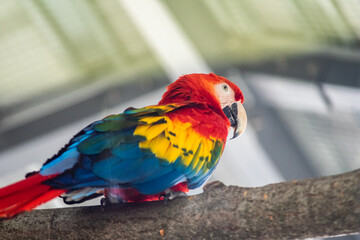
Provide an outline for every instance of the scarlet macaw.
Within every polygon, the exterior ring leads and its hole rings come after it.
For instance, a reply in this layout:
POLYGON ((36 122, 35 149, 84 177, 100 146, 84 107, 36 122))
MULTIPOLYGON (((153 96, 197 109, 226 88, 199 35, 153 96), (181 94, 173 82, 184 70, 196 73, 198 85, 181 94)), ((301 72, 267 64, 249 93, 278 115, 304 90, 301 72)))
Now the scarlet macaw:
POLYGON ((8 218, 24 211, 29 211, 37 206, 58 196, 62 197, 65 203, 78 203, 104 194, 107 202, 130 202, 159 200, 163 196, 171 198, 178 193, 183 193, 201 186, 209 177, 214 170, 223 151, 230 127, 234 128, 233 138, 239 136, 245 129, 247 122, 246 113, 242 104, 244 100, 242 91, 234 84, 225 78, 212 74, 191 74, 182 76, 168 87, 159 104, 138 109, 128 108, 123 113, 106 117, 87 126, 78 133, 55 155, 46 161, 38 172, 28 174, 26 179, 0 189, 0 218, 8 218))

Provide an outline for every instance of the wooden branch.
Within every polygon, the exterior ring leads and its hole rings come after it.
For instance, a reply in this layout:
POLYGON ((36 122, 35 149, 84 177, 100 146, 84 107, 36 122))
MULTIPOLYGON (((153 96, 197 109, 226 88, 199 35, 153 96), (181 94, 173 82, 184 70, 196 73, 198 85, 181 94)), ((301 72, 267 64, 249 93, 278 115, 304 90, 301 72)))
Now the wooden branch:
POLYGON ((206 186, 204 194, 176 199, 168 203, 160 202, 155 202, 124 204, 103 208, 99 206, 55 209, 37 210, 17 217, 13 219, 0 222, 0 239, 286 239, 330 236, 355 233, 360 231, 360 169, 355 171, 339 175, 319 178, 273 184, 257 188, 244 188, 233 186, 225 186, 219 182, 212 183, 206 186))

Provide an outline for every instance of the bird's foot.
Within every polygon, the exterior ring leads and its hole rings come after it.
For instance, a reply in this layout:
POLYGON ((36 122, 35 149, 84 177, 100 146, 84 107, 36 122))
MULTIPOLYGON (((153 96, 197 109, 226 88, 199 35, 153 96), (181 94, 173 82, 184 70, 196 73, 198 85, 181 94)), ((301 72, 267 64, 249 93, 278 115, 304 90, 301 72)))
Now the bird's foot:
POLYGON ((102 207, 106 207, 112 205, 114 205, 119 204, 124 202, 122 201, 121 201, 118 199, 113 199, 106 197, 100 199, 100 204, 102 207))
POLYGON ((174 199, 176 198, 189 196, 187 194, 181 191, 174 191, 170 189, 166 189, 159 197, 159 200, 163 200, 165 204, 169 201, 174 199))
POLYGON ((111 205, 112 203, 105 197, 100 199, 100 203, 101 207, 105 207, 111 205))

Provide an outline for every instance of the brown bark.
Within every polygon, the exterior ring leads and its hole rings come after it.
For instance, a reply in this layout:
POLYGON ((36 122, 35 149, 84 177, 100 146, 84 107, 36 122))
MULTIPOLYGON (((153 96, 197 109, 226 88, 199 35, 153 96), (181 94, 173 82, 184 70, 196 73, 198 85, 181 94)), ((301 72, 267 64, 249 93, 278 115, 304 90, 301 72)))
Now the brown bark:
POLYGON ((355 233, 360 231, 360 169, 355 171, 343 174, 319 178, 273 184, 257 188, 245 188, 233 186, 225 186, 219 182, 212 183, 206 186, 204 194, 176 199, 168 203, 158 202, 124 204, 102 208, 101 206, 37 210, 0 223, 0 239, 155 239, 286 239, 330 236, 355 233))

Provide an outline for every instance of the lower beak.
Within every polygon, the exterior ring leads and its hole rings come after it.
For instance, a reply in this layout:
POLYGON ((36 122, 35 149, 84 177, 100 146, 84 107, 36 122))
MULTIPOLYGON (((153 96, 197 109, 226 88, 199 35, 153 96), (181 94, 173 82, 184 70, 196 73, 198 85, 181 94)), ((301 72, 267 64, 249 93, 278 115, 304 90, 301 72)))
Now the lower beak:
POLYGON ((246 112, 241 102, 239 101, 223 108, 223 111, 228 119, 229 119, 231 125, 234 129, 233 137, 231 139, 235 138, 243 133, 247 125, 247 117, 246 112))

